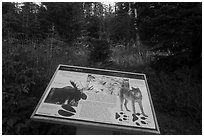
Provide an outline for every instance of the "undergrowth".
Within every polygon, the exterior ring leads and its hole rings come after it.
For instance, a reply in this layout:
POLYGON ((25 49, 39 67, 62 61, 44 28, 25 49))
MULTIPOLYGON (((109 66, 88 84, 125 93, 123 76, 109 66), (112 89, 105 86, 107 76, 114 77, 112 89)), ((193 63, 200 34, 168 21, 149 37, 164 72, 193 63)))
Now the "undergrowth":
POLYGON ((146 71, 148 81, 152 95, 153 100, 157 110, 167 113, 173 116, 177 116, 186 117, 190 118, 192 121, 196 122, 201 125, 202 123, 201 119, 202 117, 202 88, 201 81, 197 79, 194 75, 195 74, 191 68, 187 66, 185 66, 172 72, 167 72, 163 71, 157 72, 152 70, 147 72, 146 71))
POLYGON ((118 45, 111 48, 112 52, 112 55, 110 59, 113 62, 117 65, 123 66, 126 67, 133 67, 131 68, 137 67, 143 65, 145 65, 149 63, 151 59, 149 52, 144 46, 138 45, 133 44, 133 45, 126 47, 122 45, 118 45))

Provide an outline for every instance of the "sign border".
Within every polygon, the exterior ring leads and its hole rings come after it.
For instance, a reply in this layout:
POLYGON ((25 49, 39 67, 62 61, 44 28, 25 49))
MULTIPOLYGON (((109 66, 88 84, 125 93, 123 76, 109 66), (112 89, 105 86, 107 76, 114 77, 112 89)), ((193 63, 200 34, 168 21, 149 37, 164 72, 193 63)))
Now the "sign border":
MULTIPOLYGON (((142 134, 149 134, 153 133, 156 134, 160 134, 159 126, 158 123, 155 112, 152 100, 150 93, 149 87, 147 81, 146 75, 141 73, 137 73, 120 71, 103 69, 96 68, 92 68, 77 66, 67 65, 59 64, 55 72, 50 81, 37 105, 30 118, 33 120, 38 121, 42 121, 51 123, 55 123, 69 125, 80 126, 78 127, 91 126, 92 128, 96 128, 99 129, 103 128, 103 130, 107 130, 120 131, 132 133, 142 134), (100 72, 107 73, 107 72, 115 74, 120 73, 118 74, 127 75, 140 75, 144 77, 144 79, 151 107, 155 125, 155 129, 150 129, 139 127, 134 127, 123 125, 110 124, 110 123, 95 122, 86 120, 80 120, 68 118, 64 118, 58 117, 59 118, 52 116, 48 116, 36 114, 37 110, 42 102, 42 101, 46 94, 58 71, 59 70, 61 70, 60 67, 63 67, 71 69, 76 69, 73 71, 78 72, 80 72, 80 70, 86 70, 100 72)), ((96 73, 91 73, 94 74, 98 74, 96 73)), ((125 76, 128 78, 130 77, 125 76)), ((74 70, 69 70, 72 71, 74 70)), ((81 72, 84 73, 86 72, 81 72)))

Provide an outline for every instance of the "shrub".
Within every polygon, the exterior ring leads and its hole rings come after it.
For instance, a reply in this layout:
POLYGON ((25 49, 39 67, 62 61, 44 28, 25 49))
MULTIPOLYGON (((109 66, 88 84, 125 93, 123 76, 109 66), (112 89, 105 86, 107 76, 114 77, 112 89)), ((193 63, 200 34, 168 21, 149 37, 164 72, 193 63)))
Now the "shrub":
POLYGON ((111 52, 109 43, 105 40, 92 40, 91 44, 89 48, 90 51, 89 58, 90 63, 96 63, 100 62, 104 63, 104 62, 108 61, 111 52))
POLYGON ((180 116, 186 116, 188 117, 195 122, 201 124, 202 115, 202 86, 201 81, 197 80, 198 78, 194 76, 195 74, 192 68, 185 66, 181 68, 171 72, 160 71, 155 73, 151 73, 154 71, 152 70, 146 73, 147 75, 148 81, 152 95, 153 100, 155 105, 157 109, 162 109, 159 111, 167 112, 168 114, 180 116))
MULTIPOLYGON (((32 44, 28 45, 24 45, 7 43, 3 43, 2 68, 2 128, 2 134, 75 134, 75 129, 71 127, 53 124, 42 123, 31 121, 30 117, 37 103, 45 89, 48 83, 53 72, 49 72, 47 65, 37 65, 37 58, 40 58, 38 64, 43 64, 47 58, 47 54, 43 54, 43 50, 40 50, 40 56, 36 55, 36 50, 39 49, 34 49, 32 44)), ((52 66, 51 70, 56 69, 52 66)), ((48 60, 49 62, 54 60, 48 60)))

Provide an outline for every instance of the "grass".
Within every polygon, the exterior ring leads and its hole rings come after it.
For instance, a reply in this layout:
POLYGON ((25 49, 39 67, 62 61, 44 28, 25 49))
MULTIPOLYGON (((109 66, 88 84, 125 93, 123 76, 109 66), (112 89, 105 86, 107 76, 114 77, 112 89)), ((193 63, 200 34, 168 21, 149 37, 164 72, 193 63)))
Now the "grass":
POLYGON ((120 45, 111 48, 112 52, 112 56, 111 56, 110 60, 116 64, 119 65, 126 67, 137 67, 142 65, 147 64, 150 62, 151 56, 150 57, 149 52, 144 46, 138 45, 140 46, 132 45, 130 47, 126 47, 122 45, 120 45))

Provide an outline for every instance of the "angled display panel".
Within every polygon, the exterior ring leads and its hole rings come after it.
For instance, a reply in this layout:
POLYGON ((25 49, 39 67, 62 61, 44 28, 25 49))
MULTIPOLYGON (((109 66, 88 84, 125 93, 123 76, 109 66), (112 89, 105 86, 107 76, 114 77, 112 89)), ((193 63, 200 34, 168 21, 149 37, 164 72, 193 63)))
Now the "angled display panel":
POLYGON ((160 133, 151 97, 146 78, 147 77, 143 74, 109 70, 82 67, 63 65, 59 65, 39 102, 30 118, 34 120, 79 126, 88 126, 105 130, 120 131, 135 133, 154 133, 158 134, 160 133))

